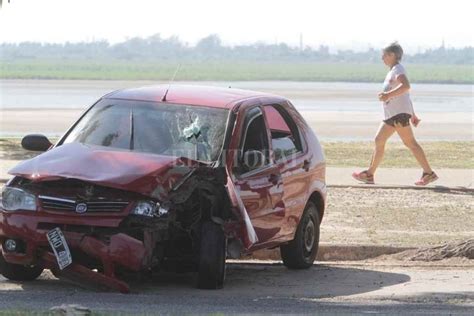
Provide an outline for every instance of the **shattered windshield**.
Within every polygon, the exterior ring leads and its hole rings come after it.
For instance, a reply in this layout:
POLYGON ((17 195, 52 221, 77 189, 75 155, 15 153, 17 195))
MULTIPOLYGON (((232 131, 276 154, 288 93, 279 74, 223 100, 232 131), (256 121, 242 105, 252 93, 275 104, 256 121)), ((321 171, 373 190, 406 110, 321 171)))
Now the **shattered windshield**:
POLYGON ((79 142, 84 144, 95 145, 170 156, 183 157, 204 161, 217 161, 223 142, 228 114, 228 110, 206 107, 148 102, 140 101, 131 101, 108 99, 103 99, 94 106, 79 122, 67 136, 63 143, 79 142))

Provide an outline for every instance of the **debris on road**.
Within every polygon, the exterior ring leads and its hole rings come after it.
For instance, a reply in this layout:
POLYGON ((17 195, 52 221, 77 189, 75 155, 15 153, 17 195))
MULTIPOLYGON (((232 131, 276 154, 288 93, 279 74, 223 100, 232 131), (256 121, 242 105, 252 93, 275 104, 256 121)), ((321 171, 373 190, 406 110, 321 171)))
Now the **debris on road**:
POLYGON ((80 305, 72 304, 62 304, 64 305, 56 306, 53 307, 49 310, 54 314, 52 315, 65 316, 87 316, 91 315, 91 312, 89 308, 80 305))
POLYGON ((474 238, 461 242, 457 242, 447 243, 443 245, 432 247, 425 247, 411 250, 407 250, 394 255, 393 255, 396 259, 400 260, 409 261, 437 261, 450 258, 461 258, 474 259, 474 238))

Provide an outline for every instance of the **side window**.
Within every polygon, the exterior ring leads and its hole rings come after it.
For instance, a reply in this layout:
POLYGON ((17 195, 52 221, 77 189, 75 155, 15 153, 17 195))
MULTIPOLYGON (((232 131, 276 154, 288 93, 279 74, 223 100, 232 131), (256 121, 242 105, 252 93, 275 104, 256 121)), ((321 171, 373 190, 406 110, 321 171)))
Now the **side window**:
POLYGON ((264 107, 265 113, 271 134, 272 147, 275 155, 275 160, 278 161, 284 158, 288 158, 297 153, 303 151, 299 131, 296 125, 293 121, 290 116, 283 108, 279 106, 268 105, 264 107))
MULTIPOLYGON (((257 151, 264 155, 260 165, 266 165, 269 163, 269 159, 268 155, 269 151, 268 137, 262 111, 258 108, 252 108, 247 112, 244 123, 244 127, 242 136, 241 141, 240 150, 241 148, 240 163, 241 167, 245 168, 241 171, 247 171, 250 169, 245 167, 244 160, 245 153, 251 151, 257 151)), ((261 166, 255 166, 253 169, 261 166)))

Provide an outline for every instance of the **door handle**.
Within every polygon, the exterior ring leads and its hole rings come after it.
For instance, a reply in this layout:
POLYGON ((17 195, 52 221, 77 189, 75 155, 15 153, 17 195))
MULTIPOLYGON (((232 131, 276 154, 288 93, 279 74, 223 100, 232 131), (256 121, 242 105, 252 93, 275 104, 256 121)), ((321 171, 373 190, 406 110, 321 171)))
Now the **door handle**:
POLYGON ((305 159, 303 163, 302 167, 305 171, 309 171, 311 160, 307 159, 305 159))

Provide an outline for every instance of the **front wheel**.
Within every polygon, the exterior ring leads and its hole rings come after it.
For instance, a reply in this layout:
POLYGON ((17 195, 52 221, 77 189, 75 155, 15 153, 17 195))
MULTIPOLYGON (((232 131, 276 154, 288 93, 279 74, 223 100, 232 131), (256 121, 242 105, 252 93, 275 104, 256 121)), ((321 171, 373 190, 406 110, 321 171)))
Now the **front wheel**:
POLYGON ((6 278, 13 281, 30 281, 34 280, 40 276, 43 271, 43 268, 38 266, 25 266, 6 262, 0 250, 0 274, 6 278))
POLYGON ((281 257, 285 266, 291 269, 306 269, 312 266, 317 254, 319 246, 320 224, 318 211, 314 203, 308 202, 307 206, 299 223, 294 239, 287 244, 280 246, 281 257))
POLYGON ((223 287, 226 271, 226 239, 222 226, 210 221, 207 221, 202 224, 201 231, 200 252, 199 259, 198 278, 197 287, 201 289, 219 289, 223 287))

